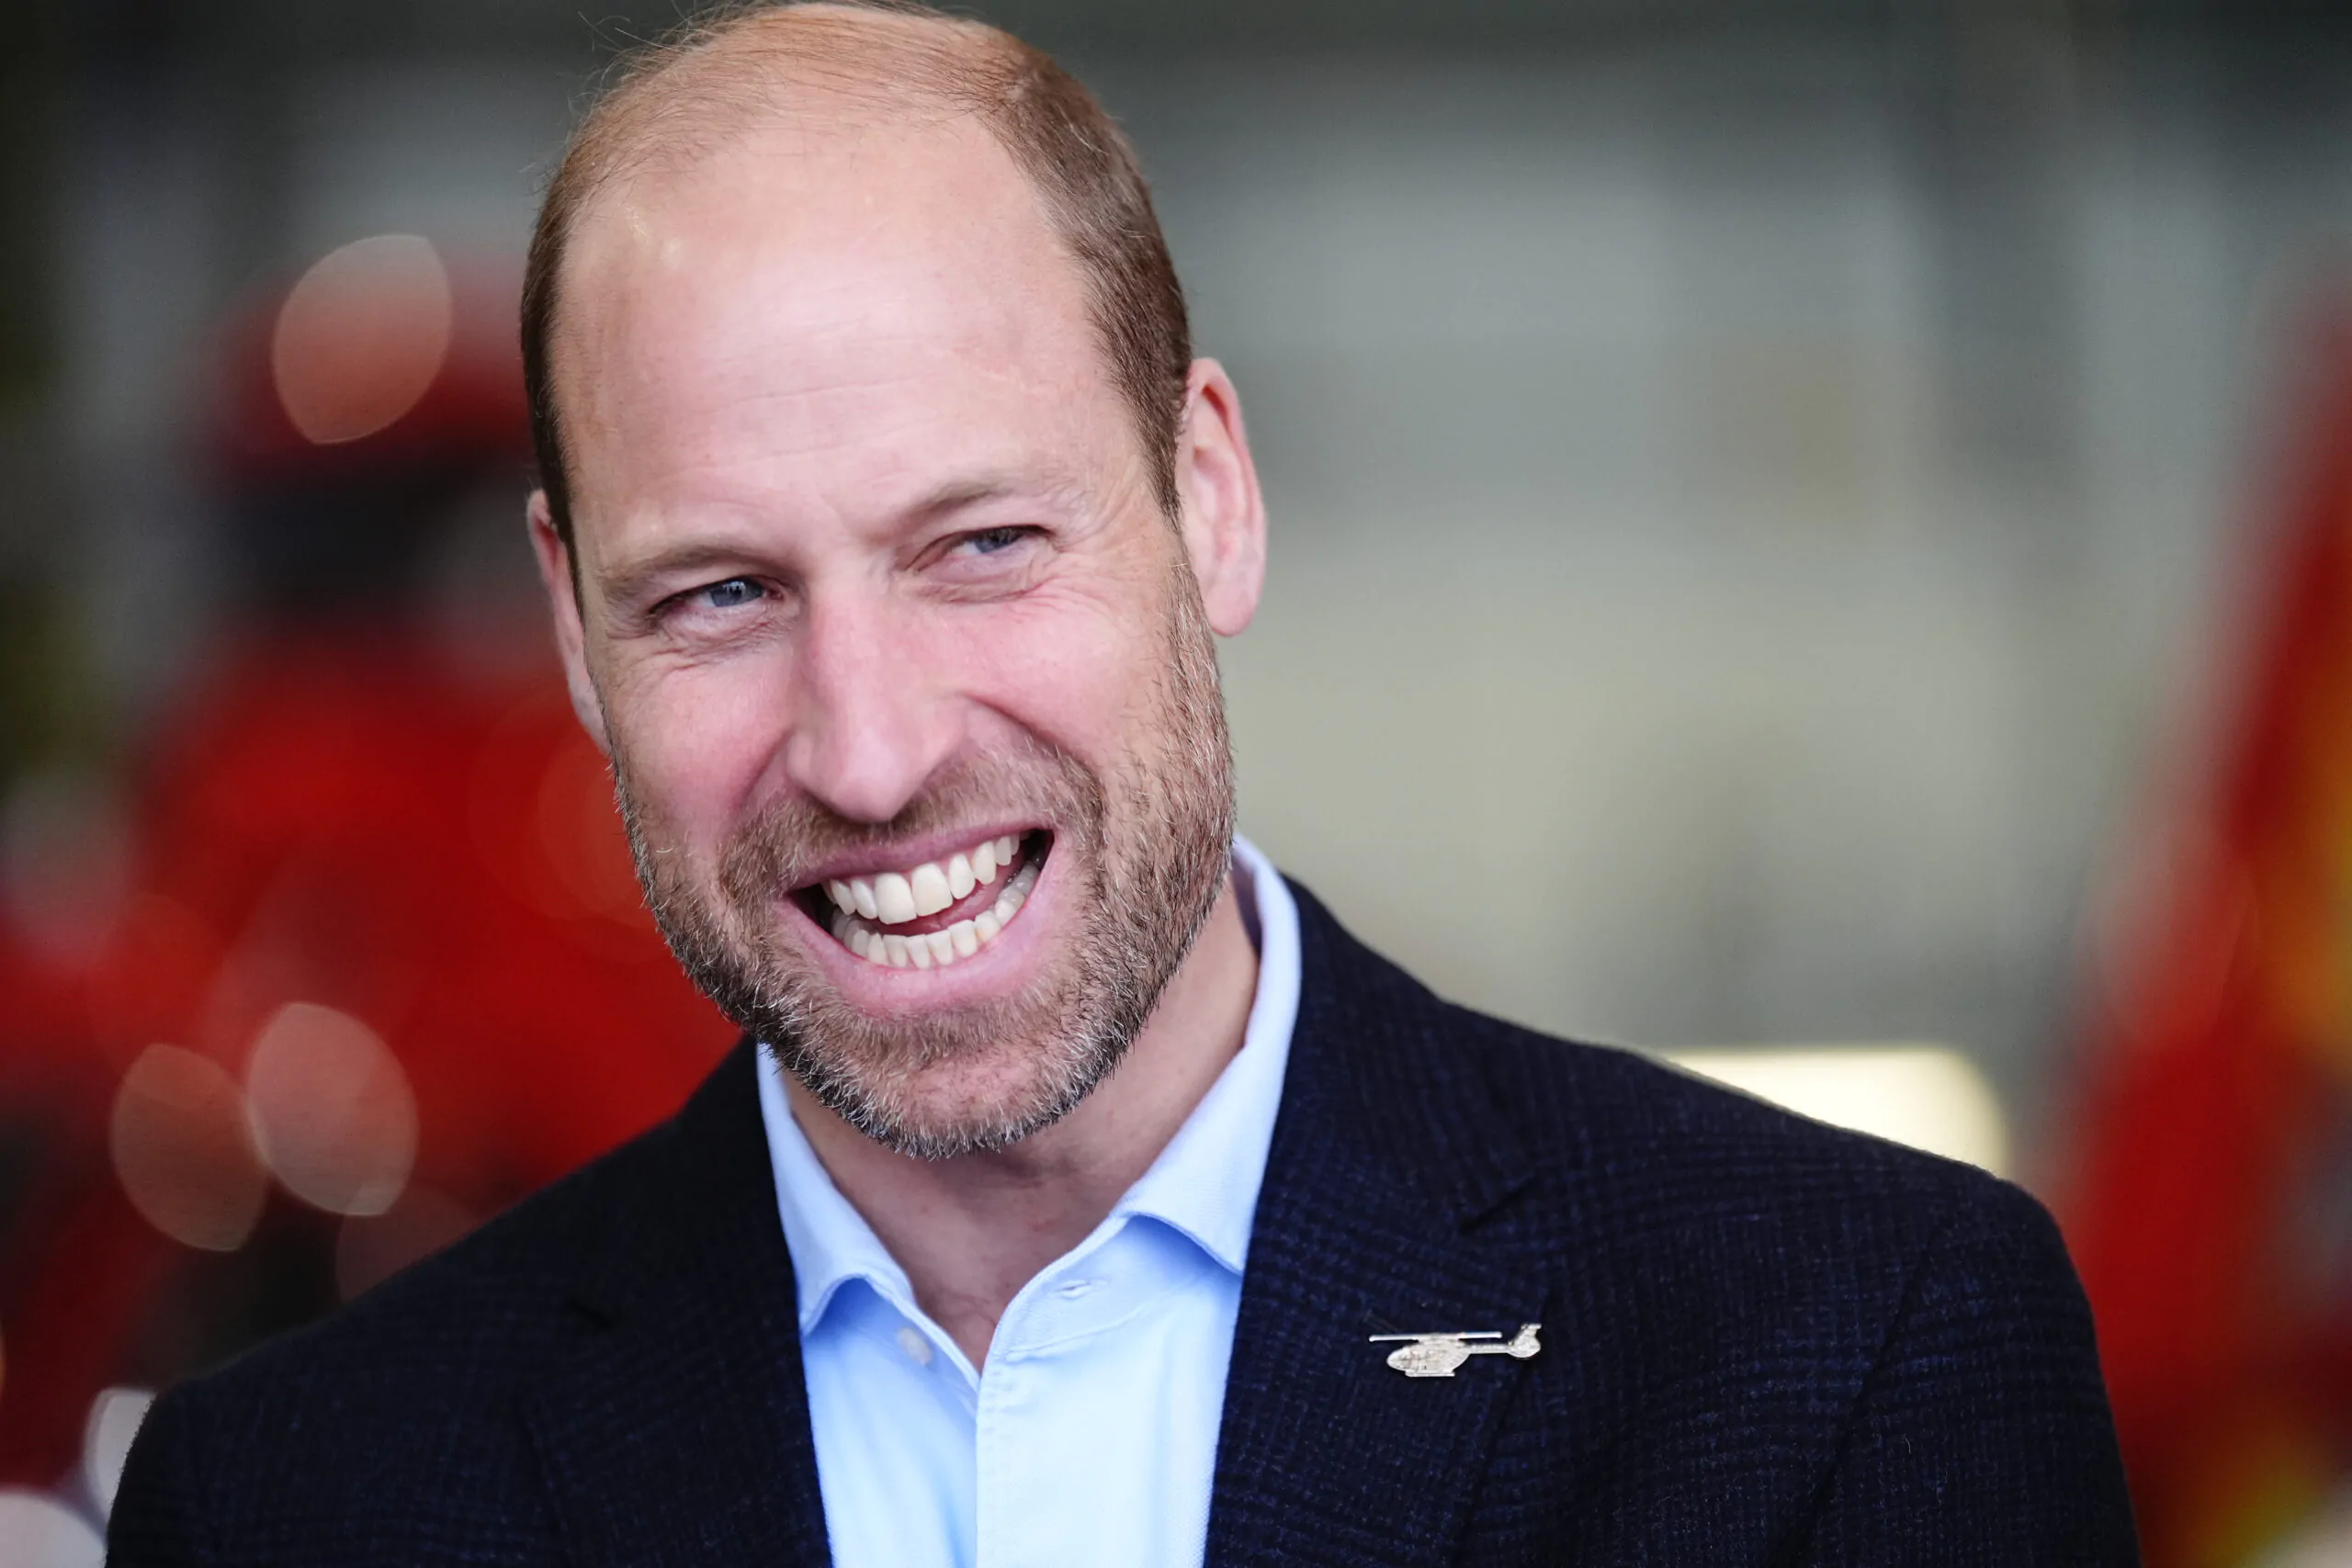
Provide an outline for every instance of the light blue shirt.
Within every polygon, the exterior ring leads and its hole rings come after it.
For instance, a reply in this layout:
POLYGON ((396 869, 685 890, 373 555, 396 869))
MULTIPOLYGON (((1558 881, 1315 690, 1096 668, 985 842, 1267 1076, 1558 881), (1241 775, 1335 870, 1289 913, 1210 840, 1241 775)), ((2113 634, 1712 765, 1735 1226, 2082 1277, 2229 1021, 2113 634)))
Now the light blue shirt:
POLYGON ((1296 907, 1280 875, 1253 845, 1235 841, 1235 888, 1260 947, 1257 986, 1242 1046, 1157 1160, 1086 1239, 1023 1286, 998 1322, 982 1371, 916 1303, 906 1274, 832 1183, 795 1121, 773 1065, 759 1078, 781 1222, 795 1265, 810 1418, 832 1560, 839 1568, 1155 1568, 1202 1562, 1218 1429, 1246 1255, 1296 1014, 1300 983, 1296 907))

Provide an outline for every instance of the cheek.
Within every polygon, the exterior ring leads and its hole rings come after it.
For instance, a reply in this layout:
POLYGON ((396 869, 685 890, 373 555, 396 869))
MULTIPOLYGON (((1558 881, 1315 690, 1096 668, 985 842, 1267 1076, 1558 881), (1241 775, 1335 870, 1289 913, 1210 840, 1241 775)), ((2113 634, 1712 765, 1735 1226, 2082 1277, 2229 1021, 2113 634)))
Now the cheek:
POLYGON ((980 708, 1091 763, 1102 763, 1130 751, 1136 718, 1151 711, 1153 682, 1162 660, 1164 611, 1150 601, 1113 602, 1092 594, 1038 595, 1007 606, 959 631, 947 653, 967 673, 966 694, 980 708))
POLYGON ((775 672, 762 660, 746 660, 708 666, 640 667, 605 686, 607 719, 627 766, 630 787, 639 805, 696 852, 713 851, 751 807, 761 780, 781 744, 780 706, 773 699, 775 672))

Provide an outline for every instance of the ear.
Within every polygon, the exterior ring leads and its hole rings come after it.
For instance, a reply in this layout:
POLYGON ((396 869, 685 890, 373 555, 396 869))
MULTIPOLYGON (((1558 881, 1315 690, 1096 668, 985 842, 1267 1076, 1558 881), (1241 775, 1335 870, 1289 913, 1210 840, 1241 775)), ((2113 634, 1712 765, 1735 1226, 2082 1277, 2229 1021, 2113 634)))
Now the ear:
POLYGON ((528 529, 541 580, 550 604, 558 648, 574 712, 600 750, 611 754, 603 714, 587 665, 582 604, 574 575, 571 551, 555 526, 544 490, 534 490, 527 504, 528 529))
POLYGON ((1176 477, 1182 511, 1182 534, 1211 626, 1220 636, 1236 636, 1250 625, 1259 603, 1265 569, 1266 521, 1264 506, 1249 446, 1238 394, 1223 367, 1215 359, 1202 358, 1193 363, 1188 375, 1184 416, 1176 455, 1176 477))

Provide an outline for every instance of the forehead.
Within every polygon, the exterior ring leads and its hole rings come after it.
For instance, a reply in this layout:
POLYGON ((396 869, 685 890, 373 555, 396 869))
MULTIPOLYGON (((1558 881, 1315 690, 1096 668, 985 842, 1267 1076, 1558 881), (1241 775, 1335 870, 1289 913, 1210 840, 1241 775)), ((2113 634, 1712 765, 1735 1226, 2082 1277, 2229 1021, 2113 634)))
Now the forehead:
POLYGON ((553 370, 571 446, 575 509, 586 513, 662 487, 724 491, 730 483, 772 486, 784 478, 872 489, 898 468, 910 487, 938 479, 941 467, 1017 464, 1032 448, 1069 450, 1125 424, 1087 311, 1081 276, 1047 220, 1035 187, 986 129, 967 116, 934 115, 899 123, 783 116, 679 169, 647 170, 599 194, 580 220, 565 276, 553 370))

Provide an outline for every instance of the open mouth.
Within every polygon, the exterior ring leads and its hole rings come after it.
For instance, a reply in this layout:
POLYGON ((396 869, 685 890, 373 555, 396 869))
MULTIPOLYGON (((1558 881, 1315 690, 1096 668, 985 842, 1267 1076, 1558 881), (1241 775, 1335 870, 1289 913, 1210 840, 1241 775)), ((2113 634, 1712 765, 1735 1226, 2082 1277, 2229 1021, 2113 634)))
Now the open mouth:
POLYGON ((1040 829, 984 840, 949 857, 904 869, 881 869, 813 884, 792 895, 812 919, 852 953, 880 967, 945 967, 973 956, 994 941, 1023 908, 1051 850, 1052 833, 1040 829))

